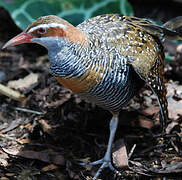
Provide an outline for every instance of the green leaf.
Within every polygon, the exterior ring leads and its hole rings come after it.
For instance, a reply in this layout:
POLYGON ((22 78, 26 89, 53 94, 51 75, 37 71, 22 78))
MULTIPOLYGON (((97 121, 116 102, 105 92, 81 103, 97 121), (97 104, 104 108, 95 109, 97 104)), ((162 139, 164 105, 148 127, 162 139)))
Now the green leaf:
POLYGON ((87 19, 97 15, 108 13, 116 13, 128 15, 133 15, 133 10, 131 6, 127 0, 89 0, 91 1, 83 0, 0 0, 0 5, 7 9, 11 16, 15 22, 21 29, 25 29, 28 25, 38 18, 38 17, 48 15, 56 15, 67 20, 74 25, 76 25, 87 19))
POLYGON ((120 8, 121 12, 125 15, 133 16, 134 15, 132 7, 128 1, 126 0, 120 0, 120 8))

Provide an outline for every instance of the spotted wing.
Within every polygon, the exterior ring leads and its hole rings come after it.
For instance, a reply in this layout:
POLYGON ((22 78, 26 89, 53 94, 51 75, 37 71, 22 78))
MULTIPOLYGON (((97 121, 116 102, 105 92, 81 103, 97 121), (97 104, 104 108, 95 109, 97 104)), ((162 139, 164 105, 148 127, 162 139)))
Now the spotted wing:
POLYGON ((168 104, 166 96, 167 93, 165 85, 164 72, 164 56, 163 47, 160 41, 158 36, 151 34, 146 31, 146 28, 142 28, 134 23, 133 21, 131 24, 126 23, 128 27, 127 36, 130 37, 128 43, 128 47, 130 47, 130 49, 126 52, 126 56, 128 56, 128 62, 132 65, 134 69, 139 75, 150 87, 157 97, 160 106, 161 124, 164 132, 167 123, 168 117, 168 104))

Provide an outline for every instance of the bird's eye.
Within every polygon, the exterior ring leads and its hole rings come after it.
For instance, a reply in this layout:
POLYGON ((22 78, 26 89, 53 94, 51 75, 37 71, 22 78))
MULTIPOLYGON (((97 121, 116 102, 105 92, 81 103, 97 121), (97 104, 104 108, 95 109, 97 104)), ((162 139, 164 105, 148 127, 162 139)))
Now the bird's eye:
POLYGON ((37 33, 41 34, 45 34, 47 32, 46 28, 39 28, 37 31, 37 33))

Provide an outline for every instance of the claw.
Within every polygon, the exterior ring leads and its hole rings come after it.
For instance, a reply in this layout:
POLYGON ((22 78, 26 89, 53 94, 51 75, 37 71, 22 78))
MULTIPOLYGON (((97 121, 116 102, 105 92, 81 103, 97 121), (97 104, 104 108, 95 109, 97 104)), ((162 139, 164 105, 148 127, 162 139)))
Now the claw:
POLYGON ((109 166, 109 162, 103 162, 103 163, 98 170, 95 175, 93 179, 94 180, 96 180, 100 175, 103 169, 109 166))
POLYGON ((102 164, 96 173, 93 179, 94 180, 96 180, 100 175, 103 169, 108 167, 108 169, 109 167, 112 171, 117 172, 117 171, 113 166, 110 159, 109 162, 107 159, 107 161, 103 158, 104 159, 100 159, 100 160, 89 163, 91 165, 95 165, 102 164))

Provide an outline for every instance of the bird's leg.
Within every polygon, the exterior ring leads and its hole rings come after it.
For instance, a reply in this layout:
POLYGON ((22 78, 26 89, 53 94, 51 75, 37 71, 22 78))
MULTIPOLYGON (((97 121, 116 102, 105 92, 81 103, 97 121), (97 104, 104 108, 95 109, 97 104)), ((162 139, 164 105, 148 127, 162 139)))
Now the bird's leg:
POLYGON ((107 150, 103 158, 97 161, 89 163, 92 165, 95 165, 102 164, 95 175, 93 179, 94 180, 96 180, 99 176, 101 172, 104 168, 108 167, 112 170, 116 170, 115 169, 112 165, 111 160, 111 155, 112 145, 115 135, 116 130, 118 125, 118 115, 114 115, 111 120, 110 123, 110 134, 107 150))

